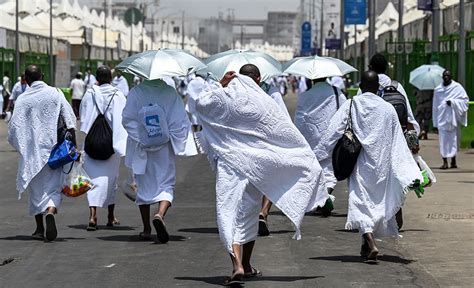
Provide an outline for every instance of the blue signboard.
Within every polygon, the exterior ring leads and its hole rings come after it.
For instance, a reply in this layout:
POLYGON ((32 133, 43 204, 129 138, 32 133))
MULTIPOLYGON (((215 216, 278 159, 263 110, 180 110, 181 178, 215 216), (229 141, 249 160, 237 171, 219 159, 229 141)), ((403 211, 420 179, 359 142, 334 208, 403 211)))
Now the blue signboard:
POLYGON ((303 55, 310 55, 312 50, 311 47, 311 26, 310 22, 307 21, 302 24, 301 29, 301 50, 300 54, 303 55))
POLYGON ((433 5, 432 0, 418 0, 417 5, 418 10, 430 11, 433 10, 433 5))
POLYGON ((331 50, 340 50, 341 48, 341 39, 332 39, 326 38, 325 41, 325 48, 331 50))
POLYGON ((366 17, 367 19, 366 12, 367 8, 366 7, 366 0, 345 0, 344 3, 344 19, 345 25, 366 24, 366 17))

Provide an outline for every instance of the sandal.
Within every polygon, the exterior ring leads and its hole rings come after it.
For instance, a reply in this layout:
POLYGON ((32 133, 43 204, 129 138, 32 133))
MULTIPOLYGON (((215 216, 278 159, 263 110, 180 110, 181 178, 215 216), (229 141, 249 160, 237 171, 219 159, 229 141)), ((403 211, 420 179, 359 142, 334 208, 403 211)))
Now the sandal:
POLYGON ((88 231, 96 231, 98 229, 97 224, 98 223, 89 222, 89 223, 86 229, 88 231))
POLYGON ((232 277, 228 277, 224 282, 222 285, 224 286, 237 287, 243 287, 244 282, 242 281, 243 277, 243 275, 233 275, 232 277))
POLYGON ((118 219, 117 218, 113 218, 115 219, 111 222, 109 222, 105 225, 108 227, 113 227, 115 225, 120 225, 120 223, 118 219))
POLYGON ((251 267, 251 271, 249 272, 244 273, 243 278, 247 278, 260 277, 263 275, 262 272, 257 269, 253 267, 251 267))
POLYGON ((158 215, 155 215, 153 220, 152 222, 157 234, 157 239, 158 237, 159 242, 163 243, 167 243, 169 240, 169 235, 166 228, 165 224, 162 217, 158 215))
POLYGON ((35 232, 32 235, 32 239, 37 240, 44 240, 44 235, 43 233, 35 232))
POLYGON ((140 241, 152 241, 152 239, 151 235, 145 234, 144 232, 140 232, 137 237, 137 240, 140 241))
POLYGON ((260 236, 269 236, 270 234, 270 233, 267 222, 264 216, 260 214, 259 217, 258 234, 260 236))

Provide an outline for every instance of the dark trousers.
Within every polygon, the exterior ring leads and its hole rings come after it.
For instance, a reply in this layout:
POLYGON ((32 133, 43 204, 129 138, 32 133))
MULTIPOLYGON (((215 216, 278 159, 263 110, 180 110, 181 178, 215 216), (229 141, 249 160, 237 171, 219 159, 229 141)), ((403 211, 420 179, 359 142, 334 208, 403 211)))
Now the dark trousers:
POLYGON ((80 108, 81 100, 73 99, 72 100, 72 106, 74 113, 77 119, 78 118, 80 117, 80 108))

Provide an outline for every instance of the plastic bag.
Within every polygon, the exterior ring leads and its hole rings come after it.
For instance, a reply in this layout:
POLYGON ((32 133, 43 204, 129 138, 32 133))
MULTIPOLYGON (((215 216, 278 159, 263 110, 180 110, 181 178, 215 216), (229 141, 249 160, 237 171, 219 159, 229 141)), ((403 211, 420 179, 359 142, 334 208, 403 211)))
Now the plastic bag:
POLYGON ((437 182, 436 178, 434 174, 427 164, 419 154, 417 154, 413 156, 416 162, 417 162, 419 166, 422 171, 425 170, 428 175, 428 177, 431 183, 426 186, 432 186, 430 185, 437 182))
POLYGON ((61 192, 65 195, 69 197, 77 197, 82 195, 86 193, 94 187, 94 185, 92 181, 83 168, 81 163, 77 162, 73 162, 73 166, 69 174, 63 174, 63 179, 61 188, 61 192))
POLYGON ((133 174, 131 170, 129 168, 128 170, 128 174, 127 179, 122 182, 121 185, 121 189, 124 194, 127 198, 133 202, 135 202, 136 198, 137 190, 137 185, 133 174))

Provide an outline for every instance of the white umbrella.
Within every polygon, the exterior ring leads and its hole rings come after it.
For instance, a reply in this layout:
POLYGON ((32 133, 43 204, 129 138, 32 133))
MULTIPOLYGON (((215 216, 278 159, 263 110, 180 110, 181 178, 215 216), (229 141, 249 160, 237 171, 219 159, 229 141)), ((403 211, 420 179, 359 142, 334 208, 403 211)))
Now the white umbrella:
POLYGON ((218 80, 222 79, 226 72, 231 71, 238 72, 243 65, 248 64, 253 64, 258 67, 261 75, 261 81, 265 81, 274 76, 281 74, 281 63, 269 55, 264 53, 251 50, 229 50, 211 56, 205 60, 207 67, 203 72, 210 72, 218 80))
POLYGON ((438 65, 423 65, 410 72, 410 78, 409 83, 411 84, 420 90, 432 90, 440 84, 443 80, 442 75, 445 70, 446 69, 438 65))
POLYGON ((161 49, 157 50, 150 50, 133 55, 124 60, 116 66, 116 69, 150 80, 159 79, 165 77, 180 76, 184 76, 206 67, 199 59, 188 53, 182 50, 176 49, 161 49))
POLYGON ((303 76, 310 79, 316 79, 337 76, 342 76, 351 72, 355 72, 358 70, 341 60, 331 57, 309 56, 306 57, 298 57, 286 63, 283 70, 284 73, 293 74, 303 76))

